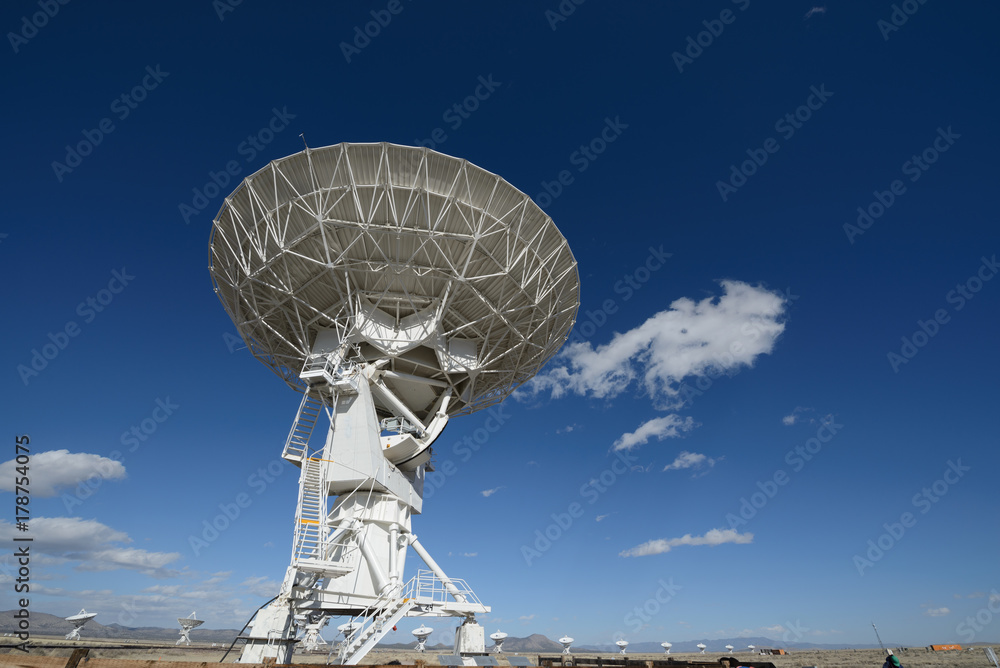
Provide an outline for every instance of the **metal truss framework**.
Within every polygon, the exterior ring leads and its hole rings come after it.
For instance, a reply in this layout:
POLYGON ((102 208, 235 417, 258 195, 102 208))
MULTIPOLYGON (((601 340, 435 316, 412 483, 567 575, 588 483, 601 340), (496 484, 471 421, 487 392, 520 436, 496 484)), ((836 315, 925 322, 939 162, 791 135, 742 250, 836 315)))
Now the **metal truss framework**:
MULTIPOLYGON (((301 152, 272 163, 246 179, 226 200, 214 222, 210 244, 210 270, 217 294, 253 354, 293 387, 303 389, 298 376, 321 328, 335 330, 341 341, 354 340, 364 360, 389 358, 389 372, 432 380, 451 388, 450 416, 467 414, 501 401, 518 385, 529 379, 560 348, 574 321, 580 296, 576 263, 566 241, 551 220, 531 199, 497 176, 467 162, 426 149, 382 144, 343 144, 301 152)), ((385 384, 406 394, 404 380, 386 378, 385 384)), ((429 396, 413 409, 426 411, 434 401, 429 396)))

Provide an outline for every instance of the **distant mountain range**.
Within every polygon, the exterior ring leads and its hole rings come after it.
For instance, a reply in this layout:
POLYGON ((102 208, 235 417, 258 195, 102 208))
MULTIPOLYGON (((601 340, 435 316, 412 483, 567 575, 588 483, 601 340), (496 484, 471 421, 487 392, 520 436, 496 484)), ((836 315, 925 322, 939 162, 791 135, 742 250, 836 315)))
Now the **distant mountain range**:
MULTIPOLYGON (((726 644, 733 644, 735 652, 745 651, 750 643, 758 647, 781 647, 788 650, 825 649, 844 649, 847 644, 783 643, 764 637, 738 637, 722 639, 701 639, 673 642, 671 653, 698 652, 697 644, 702 643, 707 646, 706 653, 724 653, 726 644)), ((178 628, 144 627, 128 627, 115 623, 104 625, 93 619, 81 632, 83 638, 141 640, 174 643, 180 636, 178 628)), ((561 651, 561 645, 541 634, 533 634, 525 638, 509 637, 504 642, 504 651, 522 653, 553 653, 561 651)), ((32 635, 62 636, 69 633, 72 627, 64 618, 45 613, 32 611, 30 618, 32 635)), ((230 644, 239 633, 238 629, 220 629, 196 628, 189 633, 193 642, 221 643, 230 644)), ((628 653, 640 654, 653 653, 662 654, 664 650, 658 642, 634 642, 628 646, 628 653)), ((572 648, 578 652, 615 653, 619 650, 612 644, 576 645, 572 648)), ((16 621, 13 617, 14 610, 0 612, 0 633, 17 632, 16 621)), ((379 643, 379 649, 413 649, 416 641, 405 643, 379 643)), ((430 651, 451 651, 452 645, 440 644, 426 648, 430 651)), ((874 649, 879 645, 849 645, 853 649, 874 649)))

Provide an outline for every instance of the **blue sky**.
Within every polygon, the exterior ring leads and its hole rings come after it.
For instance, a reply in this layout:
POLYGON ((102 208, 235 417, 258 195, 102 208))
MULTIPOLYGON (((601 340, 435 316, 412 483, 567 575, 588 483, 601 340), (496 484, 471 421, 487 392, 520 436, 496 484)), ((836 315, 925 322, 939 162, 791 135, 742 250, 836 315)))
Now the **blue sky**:
MULTIPOLYGON (((997 7, 956 8, 946 3, 735 2, 428 4, 403 0, 354 6, 217 1, 89 5, 19 1, 3 6, 7 208, 0 230, 5 315, 0 483, 9 511, 0 522, 5 555, 12 551, 15 436, 31 435, 31 608, 67 616, 85 605, 104 623, 169 626, 195 609, 210 627, 237 627, 275 592, 288 562, 298 471, 278 458, 300 399, 243 349, 208 280, 207 245, 212 217, 241 178, 303 147, 374 141, 427 145, 495 172, 537 200, 566 236, 579 264, 582 301, 572 344, 496 412, 454 419, 435 447, 439 477, 413 529, 450 575, 465 579, 494 611, 483 623, 518 636, 535 632, 590 643, 759 635, 787 641, 871 644, 873 619, 889 643, 996 641, 1000 608, 996 391, 1000 237, 995 223, 997 7), (216 537, 203 532, 226 509, 235 517, 216 537), (680 330, 689 330, 698 345, 680 344, 680 330)), ((13 584, 5 571, 3 600, 13 607, 13 584)), ((452 622, 431 623, 450 641, 452 622)), ((389 640, 409 641, 409 622, 389 640)))

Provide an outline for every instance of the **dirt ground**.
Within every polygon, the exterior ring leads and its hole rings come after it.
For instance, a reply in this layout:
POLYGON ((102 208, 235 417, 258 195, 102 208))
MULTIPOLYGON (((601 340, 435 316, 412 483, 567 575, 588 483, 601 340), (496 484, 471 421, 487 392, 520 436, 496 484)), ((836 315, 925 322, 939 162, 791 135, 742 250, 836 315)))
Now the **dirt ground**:
MULTIPOLYGON (((225 647, 194 643, 189 647, 160 646, 122 647, 122 642, 94 640, 77 643, 66 642, 61 639, 49 639, 35 638, 33 642, 53 646, 33 649, 30 653, 36 655, 68 657, 74 647, 92 647, 89 658, 126 659, 146 661, 181 661, 218 663, 225 651, 225 647)), ((814 666, 818 668, 881 668, 885 655, 879 650, 802 650, 785 656, 757 657, 744 652, 735 654, 738 659, 772 661, 777 668, 800 668, 814 666)), ((922 648, 911 648, 897 652, 905 668, 987 668, 991 665, 981 648, 956 652, 929 652, 922 648)), ((384 665, 396 660, 405 665, 414 665, 418 657, 431 665, 437 665, 437 653, 429 652, 422 655, 412 651, 376 649, 365 658, 361 665, 384 665)), ((327 663, 327 653, 296 654, 293 663, 320 665, 327 663)), ((671 658, 705 661, 717 660, 721 654, 697 654, 671 653, 671 658)), ((13 665, 24 653, 0 649, 0 665, 13 665)), ((663 658, 664 654, 630 654, 629 658, 636 660, 654 660, 663 658)), ((235 661, 238 655, 238 647, 226 658, 226 663, 235 661)), ((533 662, 537 661, 537 654, 526 654, 533 662)), ((576 654, 581 657, 596 657, 596 654, 576 654)), ((600 655, 612 659, 613 654, 600 655)))

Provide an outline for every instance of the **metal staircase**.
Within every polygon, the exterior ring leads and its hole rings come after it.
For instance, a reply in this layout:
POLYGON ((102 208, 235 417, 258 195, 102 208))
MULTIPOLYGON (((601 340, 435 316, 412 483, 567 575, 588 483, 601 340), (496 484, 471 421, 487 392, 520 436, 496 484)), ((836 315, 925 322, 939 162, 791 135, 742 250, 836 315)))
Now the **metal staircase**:
POLYGON ((417 605, 413 592, 416 582, 415 577, 400 591, 395 588, 388 594, 384 595, 364 612, 351 620, 351 622, 360 624, 361 628, 342 642, 338 649, 338 660, 340 665, 355 665, 411 610, 417 605))
POLYGON ((293 553, 293 564, 298 565, 302 562, 319 561, 326 536, 326 495, 322 482, 322 460, 315 458, 307 458, 302 461, 302 470, 299 498, 299 512, 296 519, 295 536, 295 545, 293 553))
POLYGON ((323 410, 324 403, 317 389, 310 387, 304 393, 297 415, 285 444, 282 456, 285 460, 295 463, 301 462, 308 456, 308 443, 317 422, 323 410))

